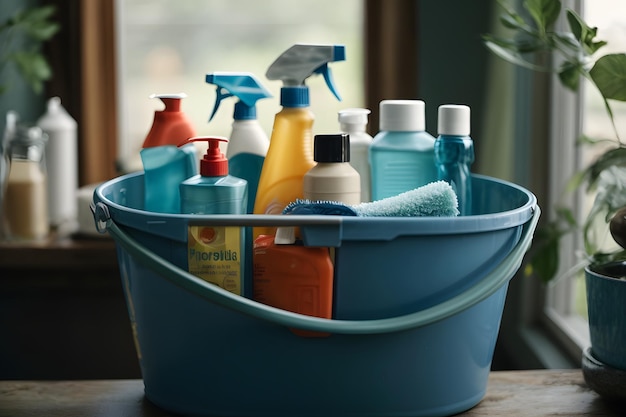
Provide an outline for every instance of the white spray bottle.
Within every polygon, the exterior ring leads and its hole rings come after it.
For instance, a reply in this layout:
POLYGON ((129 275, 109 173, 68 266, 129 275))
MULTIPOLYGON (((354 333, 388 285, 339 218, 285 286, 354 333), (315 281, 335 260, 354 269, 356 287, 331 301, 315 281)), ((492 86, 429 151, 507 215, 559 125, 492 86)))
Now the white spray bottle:
POLYGON ((261 99, 273 97, 251 73, 215 72, 206 75, 206 82, 217 86, 217 93, 216 100, 210 120, 214 117, 219 107, 221 100, 230 97, 235 97, 239 99, 235 104, 232 129, 226 155, 230 175, 247 180, 248 185, 248 197, 247 212, 252 214, 261 171, 269 146, 269 139, 257 120, 256 111, 256 102, 261 99))
POLYGON ((369 160, 369 148, 373 140, 372 136, 367 133, 366 128, 368 121, 368 116, 371 110, 362 108, 350 108, 339 111, 338 116, 341 131, 348 134, 350 138, 350 165, 359 173, 360 179, 361 202, 371 202, 371 178, 369 160))

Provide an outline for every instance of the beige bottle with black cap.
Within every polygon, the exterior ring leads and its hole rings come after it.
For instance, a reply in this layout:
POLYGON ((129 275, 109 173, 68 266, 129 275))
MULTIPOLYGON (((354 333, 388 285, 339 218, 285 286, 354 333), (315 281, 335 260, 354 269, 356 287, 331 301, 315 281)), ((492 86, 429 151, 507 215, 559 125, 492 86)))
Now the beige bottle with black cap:
POLYGON ((314 139, 314 158, 316 165, 307 172, 303 179, 303 192, 304 198, 313 201, 330 201, 339 202, 349 205, 358 205, 361 201, 360 175, 350 164, 350 141, 349 134, 332 134, 316 135, 314 139))

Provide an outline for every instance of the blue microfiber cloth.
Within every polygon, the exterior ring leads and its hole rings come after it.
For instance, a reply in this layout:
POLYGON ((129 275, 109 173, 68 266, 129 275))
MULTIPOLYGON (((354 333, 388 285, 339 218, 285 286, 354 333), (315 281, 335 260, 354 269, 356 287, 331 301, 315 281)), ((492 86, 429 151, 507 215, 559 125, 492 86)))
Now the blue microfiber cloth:
POLYGON ((321 201, 297 200, 286 207, 282 214, 306 214, 311 215, 315 214, 372 217, 378 216, 391 217, 413 217, 424 216, 453 217, 459 214, 457 197, 452 187, 445 181, 436 181, 398 195, 372 202, 349 206, 341 203, 329 201, 321 201))

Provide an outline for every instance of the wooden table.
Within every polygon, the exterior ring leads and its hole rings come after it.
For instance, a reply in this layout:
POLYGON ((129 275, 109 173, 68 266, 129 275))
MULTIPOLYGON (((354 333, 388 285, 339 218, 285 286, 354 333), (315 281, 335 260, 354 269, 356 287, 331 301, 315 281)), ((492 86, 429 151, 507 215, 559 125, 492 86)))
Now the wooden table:
MULTIPOLYGON (((162 417, 174 415, 157 408, 144 398, 142 380, 96 380, 94 381, 0 381, 0 417, 25 417, 38 416, 53 417, 162 417)), ((505 416, 509 417, 550 416, 620 416, 626 413, 626 405, 609 404, 600 398, 597 394, 586 387, 580 370, 539 370, 537 371, 508 371, 491 373, 486 397, 474 408, 457 416, 505 416)))

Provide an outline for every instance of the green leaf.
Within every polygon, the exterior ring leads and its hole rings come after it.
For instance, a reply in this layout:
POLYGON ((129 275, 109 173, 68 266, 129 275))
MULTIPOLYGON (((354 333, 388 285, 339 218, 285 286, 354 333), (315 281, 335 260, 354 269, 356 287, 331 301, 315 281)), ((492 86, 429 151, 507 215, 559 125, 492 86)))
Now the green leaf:
POLYGON ((26 81, 36 93, 40 93, 43 88, 43 82, 49 79, 52 74, 51 70, 43 55, 37 52, 28 52, 17 52, 11 55, 12 60, 14 61, 22 75, 26 81))
POLYGON ((567 10, 566 16, 571 30, 574 35, 583 47, 586 54, 591 55, 603 46, 606 45, 606 41, 594 41, 597 34, 597 28, 588 26, 586 23, 578 14, 571 10, 567 10))
POLYGON ((586 178, 586 171, 579 171, 574 174, 569 180, 566 186, 566 191, 569 193, 573 192, 579 188, 582 185, 586 178))
POLYGON ((626 54, 622 53, 618 54, 611 54, 600 57, 590 71, 590 76, 602 95, 607 99, 611 99, 621 101, 626 101, 626 54))
POLYGON ((20 17, 19 23, 26 33, 31 37, 36 40, 42 41, 50 39, 60 28, 58 24, 49 20, 55 12, 55 6, 44 6, 26 10, 20 17))
POLYGON ((532 256, 530 261, 531 271, 537 275, 543 282, 548 282, 556 275, 559 265, 559 242, 556 238, 543 243, 532 256))
POLYGON ((542 281, 547 282, 555 276, 558 270, 559 264, 559 242, 561 238, 570 228, 565 229, 561 228, 560 221, 562 214, 557 212, 557 216, 555 220, 549 222, 543 225, 537 230, 535 242, 533 246, 533 251, 530 256, 530 261, 529 263, 531 271, 537 275, 542 281))
POLYGON ((558 235, 557 233, 557 238, 559 238, 569 230, 572 230, 577 227, 577 222, 574 214, 571 209, 563 207, 556 208, 557 218, 565 222, 567 226, 568 226, 566 230, 559 230, 558 235))
POLYGON ((524 0, 524 5, 535 22, 539 30, 543 33, 549 32, 557 19, 561 9, 561 4, 560 0, 524 0))
POLYGON ((522 17, 515 13, 509 13, 500 16, 500 21, 504 27, 511 29, 518 30, 526 30, 529 28, 526 23, 522 17))
POLYGON ((492 51, 496 55, 513 64, 529 69, 536 71, 549 71, 549 69, 539 66, 526 60, 523 55, 515 50, 511 50, 510 45, 503 46, 500 44, 490 40, 484 42, 486 47, 492 51))
POLYGON ((577 140, 577 143, 581 145, 588 145, 593 146, 602 143, 608 142, 612 142, 614 140, 610 139, 601 139, 593 138, 587 135, 581 134, 577 140))
POLYGON ((615 166, 622 167, 626 167, 626 148, 622 147, 618 147, 601 154, 599 158, 582 172, 588 184, 588 189, 592 189, 596 184, 596 183, 603 171, 615 166))
POLYGON ((567 88, 573 91, 577 91, 579 86, 580 75, 582 71, 582 67, 579 63, 566 61, 563 64, 558 74, 560 80, 563 85, 567 88))

